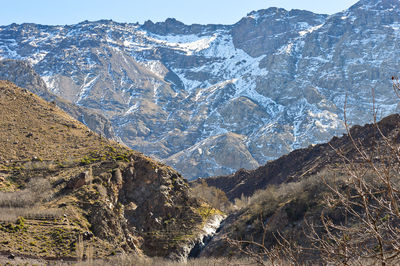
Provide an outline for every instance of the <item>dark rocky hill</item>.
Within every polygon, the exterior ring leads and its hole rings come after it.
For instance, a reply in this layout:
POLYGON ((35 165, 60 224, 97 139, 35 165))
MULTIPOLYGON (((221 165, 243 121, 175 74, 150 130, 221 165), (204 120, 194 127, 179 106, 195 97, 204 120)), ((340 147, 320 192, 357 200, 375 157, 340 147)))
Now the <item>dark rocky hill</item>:
MULTIPOLYGON (((214 177, 204 179, 208 185, 216 187, 224 191, 230 200, 241 197, 241 195, 250 196, 256 191, 265 189, 270 185, 276 185, 300 180, 307 177, 317 174, 325 169, 336 168, 343 163, 343 156, 349 158, 356 163, 360 158, 359 154, 350 137, 346 134, 341 137, 333 137, 328 143, 311 145, 307 148, 295 150, 254 170, 246 170, 242 169, 231 175, 214 177), (341 155, 336 151, 342 151, 341 155)), ((374 124, 367 124, 363 126, 354 126, 349 130, 353 139, 368 151, 372 150, 377 145, 381 145, 384 140, 374 124)), ((384 118, 377 124, 382 133, 392 141, 397 142, 400 136, 400 114, 395 114, 384 118)), ((200 179, 194 182, 201 182, 200 179)))

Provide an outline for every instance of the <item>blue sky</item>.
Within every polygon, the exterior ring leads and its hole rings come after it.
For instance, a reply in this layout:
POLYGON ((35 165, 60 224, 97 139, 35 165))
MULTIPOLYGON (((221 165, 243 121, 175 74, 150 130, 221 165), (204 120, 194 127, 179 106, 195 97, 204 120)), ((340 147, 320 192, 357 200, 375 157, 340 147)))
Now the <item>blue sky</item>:
POLYGON ((287 9, 302 9, 319 13, 332 14, 344 10, 358 1, 355 0, 244 0, 138 0, 20 0, 0 0, 1 7, 0 12, 0 25, 7 25, 13 23, 22 23, 27 22, 34 23, 55 25, 74 24, 86 20, 111 19, 120 22, 137 22, 142 23, 150 18, 153 22, 162 21, 169 17, 175 18, 187 24, 197 23, 204 24, 210 23, 227 24, 232 24, 251 11, 271 7, 281 7, 287 9))

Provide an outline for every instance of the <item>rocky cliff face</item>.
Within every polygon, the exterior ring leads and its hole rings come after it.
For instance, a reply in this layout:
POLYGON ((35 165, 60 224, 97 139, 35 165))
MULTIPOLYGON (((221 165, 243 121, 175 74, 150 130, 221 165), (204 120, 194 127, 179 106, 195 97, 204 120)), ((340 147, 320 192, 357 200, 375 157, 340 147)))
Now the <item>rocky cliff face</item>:
POLYGON ((47 26, 31 24, 0 26, 0 56, 4 58, 24 59, 30 62, 52 92, 79 105, 101 112, 111 121, 117 135, 129 146, 159 158, 179 169, 189 178, 231 173, 240 168, 253 168, 290 151, 313 143, 325 141, 343 132, 343 115, 344 99, 347 91, 349 120, 355 123, 364 123, 372 118, 371 87, 376 89, 376 101, 383 115, 397 111, 397 101, 392 97, 390 78, 398 70, 400 15, 400 3, 395 0, 362 0, 347 10, 330 16, 297 10, 288 11, 276 8, 252 12, 234 25, 186 25, 172 18, 160 23, 147 22, 143 25, 118 23, 111 21, 84 22, 66 26, 47 26))

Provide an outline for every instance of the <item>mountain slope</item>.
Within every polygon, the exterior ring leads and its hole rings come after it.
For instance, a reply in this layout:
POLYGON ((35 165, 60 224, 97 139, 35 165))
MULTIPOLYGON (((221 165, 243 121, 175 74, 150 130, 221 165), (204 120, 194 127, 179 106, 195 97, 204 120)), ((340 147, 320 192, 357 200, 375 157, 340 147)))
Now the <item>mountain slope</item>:
POLYGON ((0 61, 0 80, 8 80, 23 88, 25 88, 46 100, 46 101, 53 102, 59 107, 68 113, 77 120, 85 124, 95 132, 110 139, 116 139, 112 126, 106 117, 87 108, 75 105, 55 95, 48 90, 44 81, 40 77, 27 62, 6 59, 0 61))
POLYGON ((94 257, 104 257, 118 253, 133 252, 137 254, 175 258, 186 258, 191 248, 207 234, 203 229, 210 221, 214 223, 222 217, 217 210, 211 208, 206 204, 192 197, 186 180, 178 173, 169 167, 154 161, 113 141, 108 140, 94 133, 53 104, 47 102, 25 89, 20 88, 9 82, 0 81, 0 239, 0 251, 7 254, 11 252, 19 256, 37 256, 52 259, 76 259, 83 252, 91 252, 94 257))
MULTIPOLYGON (((242 169, 231 175, 214 177, 203 179, 208 185, 216 187, 224 191, 231 201, 242 196, 251 196, 255 191, 264 189, 271 185, 275 185, 283 183, 297 181, 303 178, 314 175, 320 172, 324 169, 332 168, 336 168, 344 162, 342 156, 338 154, 337 150, 341 151, 343 155, 355 162, 360 159, 357 151, 352 142, 350 137, 346 134, 339 138, 334 136, 328 143, 315 145, 311 145, 307 148, 295 150, 254 170, 246 170, 242 169)), ((372 144, 377 145, 375 142, 382 144, 384 141, 373 124, 367 124, 364 126, 354 126, 350 131, 352 137, 364 147, 368 152, 374 148, 372 144)), ((396 114, 384 118, 377 124, 384 135, 395 141, 399 135, 400 121, 400 115, 396 114)), ((200 179, 194 182, 201 182, 200 179)))
POLYGON ((117 135, 129 146, 165 161, 192 178, 231 173, 240 168, 253 168, 298 148, 325 141, 344 132, 343 117, 344 95, 348 92, 348 111, 351 121, 360 124, 370 121, 371 115, 364 110, 371 109, 371 85, 376 89, 376 101, 381 106, 383 117, 398 110, 390 90, 390 77, 396 74, 399 64, 396 59, 399 55, 400 6, 397 0, 363 0, 345 11, 329 16, 303 11, 272 8, 252 12, 234 25, 186 25, 172 18, 158 24, 149 21, 142 25, 109 21, 83 22, 75 25, 53 26, 30 24, 0 26, 0 56, 4 58, 23 59, 30 62, 52 92, 79 105, 101 112, 111 121, 117 135), (233 134, 239 135, 228 149, 224 143, 233 134), (196 160, 200 156, 205 163, 199 165, 196 160), (241 154, 237 160, 230 154, 241 154), (222 153, 226 158, 220 159, 222 153))

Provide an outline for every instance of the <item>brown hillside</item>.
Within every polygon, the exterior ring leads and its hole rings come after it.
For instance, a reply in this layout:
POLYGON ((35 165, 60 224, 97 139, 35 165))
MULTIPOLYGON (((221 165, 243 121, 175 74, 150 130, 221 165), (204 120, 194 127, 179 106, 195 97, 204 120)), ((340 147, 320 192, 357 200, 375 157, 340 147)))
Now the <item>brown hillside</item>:
POLYGON ((0 253, 5 254, 13 253, 19 256, 74 260, 84 255, 99 258, 120 253, 131 252, 153 256, 180 258, 187 256, 190 249, 203 234, 203 228, 209 219, 217 215, 218 211, 192 197, 186 180, 178 173, 168 166, 158 163, 139 153, 99 136, 52 104, 45 101, 28 91, 6 81, 0 81, 0 253))
MULTIPOLYGON (((254 170, 246 170, 242 169, 231 175, 214 177, 205 179, 208 185, 216 187, 224 191, 230 200, 241 197, 241 195, 248 196, 252 195, 256 190, 265 189, 268 185, 275 184, 280 184, 286 182, 295 181, 305 177, 313 175, 328 167, 336 167, 344 162, 334 149, 342 150, 344 155, 356 162, 359 155, 347 134, 341 137, 333 137, 328 143, 320 144, 303 149, 296 150, 273 161, 269 162, 265 165, 254 170)), ((363 146, 367 149, 372 149, 374 142, 382 141, 382 137, 373 124, 367 124, 364 126, 355 126, 350 129, 351 134, 356 141, 360 141, 363 146)), ((381 120, 378 125, 384 135, 395 141, 400 140, 400 115, 396 114, 387 117, 381 120)))
POLYGON ((127 150, 121 147, 116 143, 106 141, 92 132, 84 125, 74 119, 54 105, 43 100, 27 90, 16 87, 13 83, 5 81, 0 81, 0 103, 1 107, 0 132, 0 162, 7 163, 5 162, 29 160, 36 158, 40 160, 51 160, 55 161, 76 160, 107 143, 118 149, 127 150))

